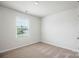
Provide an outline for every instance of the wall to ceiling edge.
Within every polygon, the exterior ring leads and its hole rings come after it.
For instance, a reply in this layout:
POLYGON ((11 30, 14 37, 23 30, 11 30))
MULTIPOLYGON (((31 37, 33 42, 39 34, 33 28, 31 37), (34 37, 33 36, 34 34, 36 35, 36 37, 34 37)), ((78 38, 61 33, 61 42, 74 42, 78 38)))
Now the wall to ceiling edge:
POLYGON ((50 16, 44 17, 41 21, 40 18, 29 15, 27 15, 11 10, 6 8, 0 7, 0 53, 8 51, 14 49, 25 46, 31 44, 36 43, 41 41, 42 42, 43 42, 57 46, 68 49, 70 49, 70 50, 79 52, 78 48, 79 46, 79 40, 77 40, 77 38, 79 34, 79 29, 78 31, 79 27, 78 28, 79 21, 77 16, 77 12, 76 10, 78 9, 74 9, 63 11, 59 13, 52 15, 48 15, 50 16), (18 17, 19 16, 25 16, 30 22, 30 34, 26 39, 22 40, 16 39, 16 34, 15 36, 16 32, 16 17, 18 17))
POLYGON ((79 40, 76 38, 79 37, 79 29, 78 31, 79 27, 78 25, 79 23, 78 16, 77 12, 78 14, 77 8, 74 8, 69 10, 63 11, 61 12, 53 15, 53 14, 50 15, 43 18, 42 21, 42 29, 41 27, 42 33, 42 40, 41 41, 45 43, 51 44, 56 46, 68 49, 74 51, 79 52, 78 48, 79 50, 79 45, 78 47, 79 43, 79 40))
POLYGON ((23 14, 10 9, 2 7, 0 7, 0 53, 8 51, 14 49, 21 47, 26 46, 30 44, 36 43, 40 41, 40 25, 41 21, 40 18, 34 16, 28 15, 23 14), (16 18, 19 17, 23 17, 21 16, 25 17, 26 17, 26 18, 29 22, 29 35, 24 39, 17 39, 16 36, 16 18))

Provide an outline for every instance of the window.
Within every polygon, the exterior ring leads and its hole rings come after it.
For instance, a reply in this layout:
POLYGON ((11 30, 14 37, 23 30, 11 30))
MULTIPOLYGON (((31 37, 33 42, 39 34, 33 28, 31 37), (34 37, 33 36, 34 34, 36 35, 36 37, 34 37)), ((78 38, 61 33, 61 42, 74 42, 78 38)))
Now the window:
POLYGON ((28 24, 29 26, 28 20, 24 17, 18 17, 16 20, 16 28, 17 38, 19 38, 24 37, 28 35, 28 28, 29 30, 28 26, 29 28, 28 24))

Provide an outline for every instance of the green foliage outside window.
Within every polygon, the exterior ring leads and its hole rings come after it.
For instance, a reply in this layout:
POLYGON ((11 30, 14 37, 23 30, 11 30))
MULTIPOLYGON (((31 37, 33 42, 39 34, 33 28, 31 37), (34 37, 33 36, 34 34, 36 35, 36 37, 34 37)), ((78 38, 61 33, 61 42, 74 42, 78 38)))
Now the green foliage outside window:
POLYGON ((28 29, 27 26, 17 26, 17 33, 18 35, 23 34, 25 34, 28 29))

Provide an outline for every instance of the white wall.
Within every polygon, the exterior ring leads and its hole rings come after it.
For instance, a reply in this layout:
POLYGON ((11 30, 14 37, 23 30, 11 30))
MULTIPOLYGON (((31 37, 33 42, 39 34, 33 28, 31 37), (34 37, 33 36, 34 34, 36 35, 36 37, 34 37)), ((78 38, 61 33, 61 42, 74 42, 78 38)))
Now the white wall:
POLYGON ((79 21, 76 14, 77 14, 76 11, 76 9, 66 10, 68 11, 63 11, 59 13, 53 15, 49 15, 49 16, 43 18, 42 20, 42 24, 41 25, 41 21, 40 18, 34 17, 35 16, 25 15, 20 13, 9 9, 0 7, 0 54, 1 52, 5 52, 5 51, 13 49, 24 46, 34 43, 39 42, 41 38, 41 41, 47 43, 51 44, 65 48, 72 50, 76 50, 79 46, 79 40, 76 39, 79 35, 78 31, 79 32, 78 28, 79 29, 78 27, 79 21), (29 21, 30 22, 29 27, 30 27, 29 32, 29 36, 24 39, 17 39, 15 33, 16 35, 16 18, 18 17, 22 17, 20 16, 26 17, 29 21), (40 32, 40 28, 41 30, 43 32, 40 32), (42 29, 41 28, 42 25, 42 29))
POLYGON ((34 17, 35 16, 25 15, 20 13, 6 8, 0 7, 0 33, 1 31, 0 36, 0 53, 3 52, 13 49, 24 46, 34 43, 41 41, 40 40, 40 18, 34 17), (19 17, 20 17, 23 16, 27 18, 27 21, 28 19, 30 24, 29 25, 29 36, 28 36, 24 39, 17 39, 16 36, 16 18, 19 17))
POLYGON ((62 12, 52 15, 50 15, 46 17, 45 16, 42 20, 42 40, 43 42, 58 46, 64 48, 69 49, 75 51, 76 51, 77 47, 76 48, 77 43, 76 45, 77 41, 77 39, 76 39, 78 35, 77 30, 78 19, 77 18, 77 12, 76 14, 77 10, 76 12, 77 9, 72 9, 70 10, 62 11, 62 12))
MULTIPOLYGON (((79 7, 78 5, 77 14, 77 19, 78 17, 77 24, 77 31, 76 29, 77 33, 77 37, 79 37, 79 7)), ((77 42, 74 44, 76 44, 76 48, 78 51, 79 53, 79 39, 75 41, 77 42)))

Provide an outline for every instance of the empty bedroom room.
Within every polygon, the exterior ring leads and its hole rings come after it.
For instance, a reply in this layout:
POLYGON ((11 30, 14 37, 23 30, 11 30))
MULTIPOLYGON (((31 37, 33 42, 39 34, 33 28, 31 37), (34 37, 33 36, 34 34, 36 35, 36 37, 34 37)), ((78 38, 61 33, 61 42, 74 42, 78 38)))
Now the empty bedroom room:
POLYGON ((79 18, 79 1, 0 1, 0 58, 79 58, 79 18))

